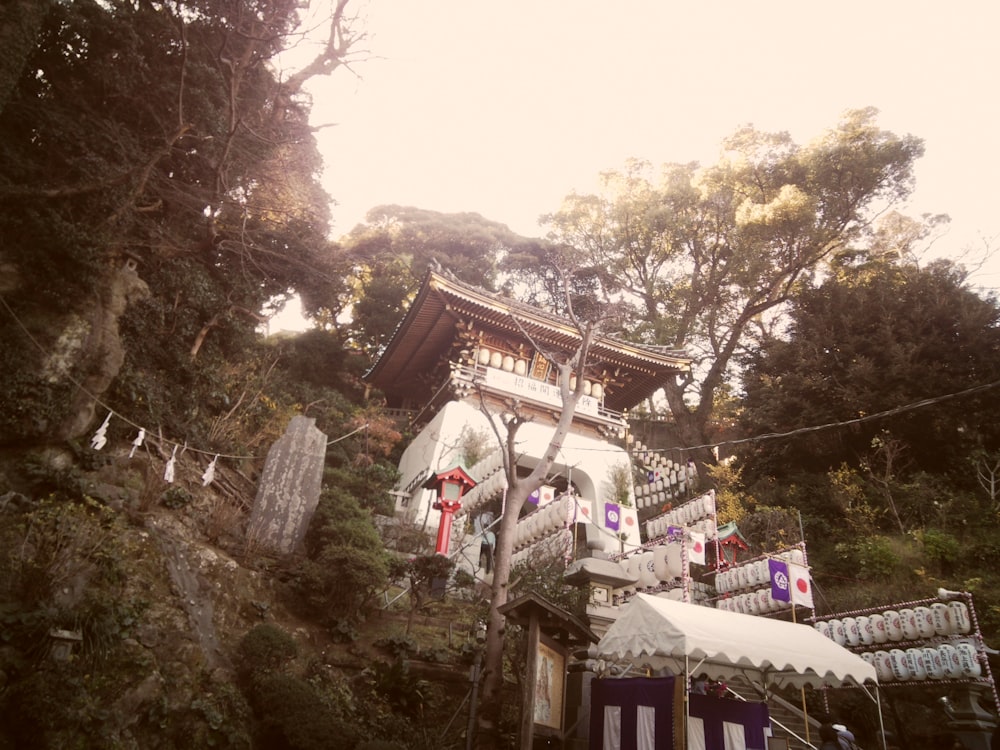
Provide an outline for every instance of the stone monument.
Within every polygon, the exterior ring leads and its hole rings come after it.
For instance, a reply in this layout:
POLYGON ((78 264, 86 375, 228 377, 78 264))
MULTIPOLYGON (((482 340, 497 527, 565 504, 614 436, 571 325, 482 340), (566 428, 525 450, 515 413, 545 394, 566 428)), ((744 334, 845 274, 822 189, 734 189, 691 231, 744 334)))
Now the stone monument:
POLYGON ((315 427, 315 419, 296 415, 290 422, 285 433, 269 450, 253 508, 248 533, 249 543, 263 549, 289 554, 303 542, 307 528, 318 504, 324 467, 327 436, 315 427))

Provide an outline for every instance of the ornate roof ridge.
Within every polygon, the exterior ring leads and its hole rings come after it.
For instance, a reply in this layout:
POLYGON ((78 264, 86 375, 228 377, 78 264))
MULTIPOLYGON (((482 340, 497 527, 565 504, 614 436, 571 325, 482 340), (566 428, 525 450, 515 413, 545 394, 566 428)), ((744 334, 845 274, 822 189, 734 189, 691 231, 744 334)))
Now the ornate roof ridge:
MULTIPOLYGON (((536 306, 513 297, 494 292, 459 279, 451 272, 439 268, 439 270, 429 269, 425 282, 432 286, 435 278, 447 283, 453 292, 460 291, 472 292, 490 300, 497 305, 521 312, 529 317, 540 318, 561 329, 571 328, 566 318, 550 310, 536 306)), ((682 349, 627 340, 619 336, 603 334, 597 338, 604 341, 641 350, 653 354, 688 360, 686 352, 682 349)))

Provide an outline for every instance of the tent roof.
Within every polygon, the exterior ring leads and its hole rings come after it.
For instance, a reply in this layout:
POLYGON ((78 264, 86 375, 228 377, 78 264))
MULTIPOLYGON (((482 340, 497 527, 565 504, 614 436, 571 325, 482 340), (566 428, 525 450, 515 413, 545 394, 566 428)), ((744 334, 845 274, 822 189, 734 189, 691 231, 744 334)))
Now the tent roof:
POLYGON ((768 690, 773 687, 828 686, 859 685, 867 681, 877 682, 875 667, 809 626, 715 609, 638 593, 596 646, 599 658, 621 660, 630 659, 656 667, 667 666, 679 675, 685 671, 685 657, 689 658, 689 667, 695 674, 706 673, 713 679, 726 680, 738 675, 768 690))

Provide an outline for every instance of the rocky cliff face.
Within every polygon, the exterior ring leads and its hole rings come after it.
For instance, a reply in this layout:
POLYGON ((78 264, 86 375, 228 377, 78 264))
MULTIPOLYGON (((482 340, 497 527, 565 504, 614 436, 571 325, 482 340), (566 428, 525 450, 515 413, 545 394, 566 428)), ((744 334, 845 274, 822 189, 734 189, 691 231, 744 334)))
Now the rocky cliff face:
POLYGON ((66 320, 56 345, 43 364, 43 373, 51 384, 70 377, 73 367, 77 368, 76 383, 79 387, 67 416, 55 432, 56 439, 70 439, 80 437, 94 421, 95 398, 100 398, 118 374, 124 362, 125 354, 119 332, 119 320, 130 304, 150 296, 150 290, 144 281, 139 277, 133 264, 127 262, 122 268, 109 274, 105 287, 97 289, 88 311, 81 315, 73 314, 66 320))
MULTIPOLYGON (((165 484, 147 460, 120 452, 108 455, 104 466, 72 477, 88 500, 72 502, 30 497, 11 491, 0 497, 0 559, 6 583, 0 593, 0 712, 5 720, 18 718, 11 737, 0 732, 0 748, 20 746, 21 737, 41 733, 49 744, 102 736, 109 747, 132 748, 229 746, 217 736, 220 730, 249 738, 248 707, 235 686, 237 645, 249 630, 263 622, 273 622, 294 635, 308 655, 322 630, 295 617, 286 606, 291 596, 278 577, 265 572, 272 561, 237 556, 244 515, 239 497, 224 497, 211 488, 185 495, 165 484), (70 633, 70 657, 58 658, 53 648, 55 631, 70 633), (180 723, 188 724, 188 745, 163 734, 163 727, 180 732, 180 723)), ((192 462, 181 462, 177 479, 192 488, 199 467, 192 462)), ((253 487, 236 475, 223 479, 249 496, 253 487)))

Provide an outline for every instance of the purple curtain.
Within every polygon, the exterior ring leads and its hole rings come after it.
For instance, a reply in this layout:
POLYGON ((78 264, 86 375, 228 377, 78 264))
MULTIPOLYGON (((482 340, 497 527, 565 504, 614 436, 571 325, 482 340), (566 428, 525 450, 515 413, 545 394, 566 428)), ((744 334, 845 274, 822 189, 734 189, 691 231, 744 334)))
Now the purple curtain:
POLYGON ((673 733, 673 711, 674 677, 652 678, 596 679, 591 683, 590 750, 671 750, 673 733))

